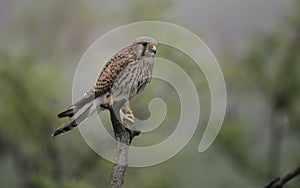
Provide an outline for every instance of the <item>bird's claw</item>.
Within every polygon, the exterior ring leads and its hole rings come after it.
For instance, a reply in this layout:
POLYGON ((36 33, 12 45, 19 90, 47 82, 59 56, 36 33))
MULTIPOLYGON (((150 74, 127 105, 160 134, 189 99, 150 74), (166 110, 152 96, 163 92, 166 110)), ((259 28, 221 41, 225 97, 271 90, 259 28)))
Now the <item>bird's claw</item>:
POLYGON ((121 108, 120 110, 120 117, 122 122, 124 122, 124 118, 125 119, 130 122, 133 123, 134 123, 134 116, 132 112, 132 111, 128 113, 126 112, 125 114, 121 108))

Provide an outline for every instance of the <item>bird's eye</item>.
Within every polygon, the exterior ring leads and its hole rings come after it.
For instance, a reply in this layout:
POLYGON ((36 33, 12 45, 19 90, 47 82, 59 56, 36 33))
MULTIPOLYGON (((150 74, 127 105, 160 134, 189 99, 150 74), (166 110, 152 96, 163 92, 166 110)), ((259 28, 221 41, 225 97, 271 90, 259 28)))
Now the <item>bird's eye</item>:
POLYGON ((141 44, 144 46, 147 46, 147 43, 145 42, 141 44))

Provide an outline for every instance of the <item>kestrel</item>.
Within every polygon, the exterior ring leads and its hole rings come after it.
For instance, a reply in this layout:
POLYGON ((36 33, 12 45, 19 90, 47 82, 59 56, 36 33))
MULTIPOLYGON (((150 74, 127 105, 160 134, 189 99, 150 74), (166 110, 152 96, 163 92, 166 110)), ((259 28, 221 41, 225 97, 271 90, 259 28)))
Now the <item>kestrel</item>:
POLYGON ((62 112, 58 114, 58 118, 68 117, 70 119, 54 132, 52 136, 58 135, 68 131, 75 127, 88 117, 97 111, 102 110, 101 105, 112 105, 116 102, 121 101, 125 101, 125 102, 119 112, 122 121, 126 119, 132 122, 134 117, 131 110, 130 110, 127 102, 142 92, 150 83, 152 76, 155 61, 154 60, 154 56, 156 53, 156 48, 157 42, 151 37, 144 36, 135 39, 130 45, 116 53, 106 64, 100 74, 94 86, 88 91, 75 103, 62 112))

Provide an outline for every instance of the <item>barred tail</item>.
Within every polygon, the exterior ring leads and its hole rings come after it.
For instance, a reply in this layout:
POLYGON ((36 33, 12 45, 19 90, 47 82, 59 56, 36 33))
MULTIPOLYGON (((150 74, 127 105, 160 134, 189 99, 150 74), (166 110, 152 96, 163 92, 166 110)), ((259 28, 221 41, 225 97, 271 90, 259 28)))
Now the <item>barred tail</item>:
POLYGON ((68 121, 56 130, 51 136, 54 137, 61 134, 66 132, 74 128, 75 127, 84 120, 88 117, 90 109, 93 106, 93 102, 91 101, 82 106, 74 115, 70 117, 68 121))

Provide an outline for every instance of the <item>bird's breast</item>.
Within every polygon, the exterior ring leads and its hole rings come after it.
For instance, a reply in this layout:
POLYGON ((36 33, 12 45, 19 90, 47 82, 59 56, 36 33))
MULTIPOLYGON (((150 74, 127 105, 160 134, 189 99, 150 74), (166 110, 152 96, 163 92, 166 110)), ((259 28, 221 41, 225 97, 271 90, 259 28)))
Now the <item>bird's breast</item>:
POLYGON ((112 92, 113 98, 117 100, 125 98, 125 99, 129 100, 131 99, 142 92, 149 84, 151 80, 153 71, 154 63, 154 59, 152 58, 142 58, 138 60, 129 64, 125 69, 121 71, 114 83, 112 88, 112 92))

